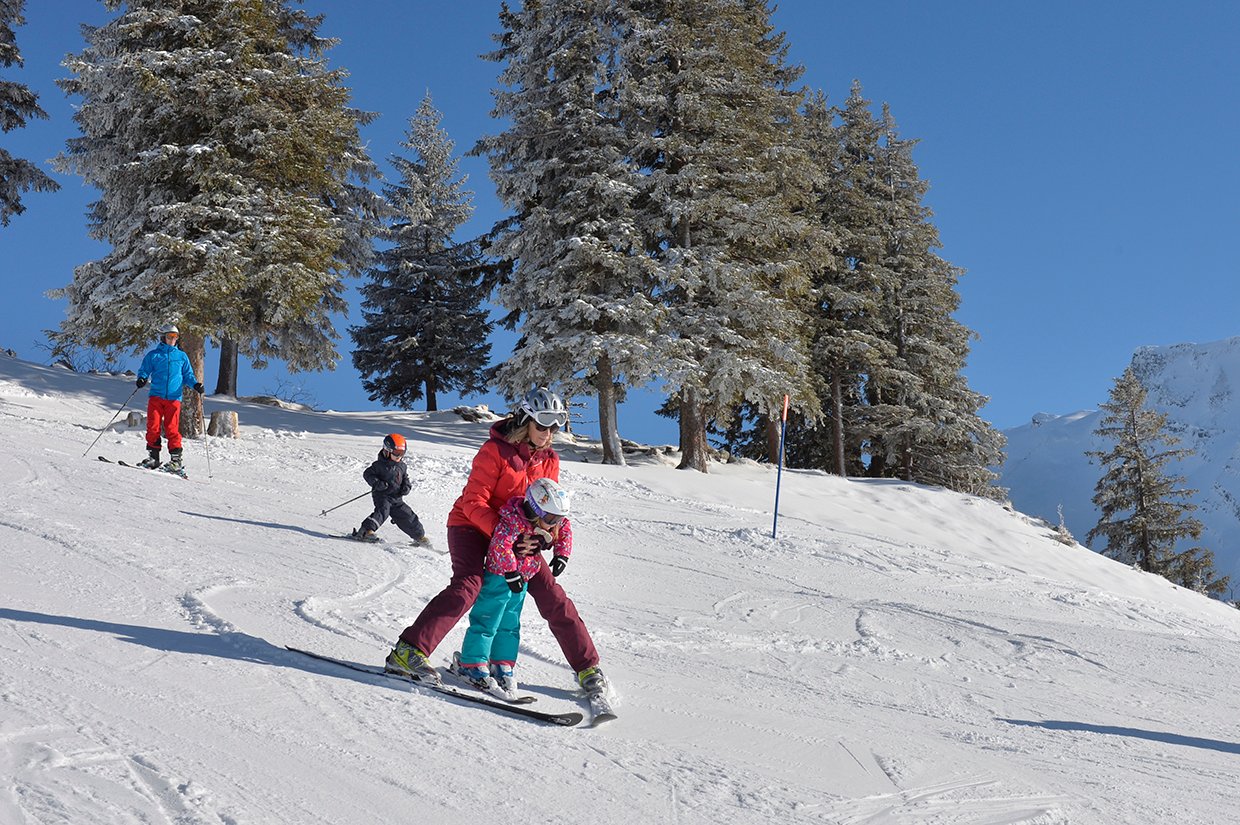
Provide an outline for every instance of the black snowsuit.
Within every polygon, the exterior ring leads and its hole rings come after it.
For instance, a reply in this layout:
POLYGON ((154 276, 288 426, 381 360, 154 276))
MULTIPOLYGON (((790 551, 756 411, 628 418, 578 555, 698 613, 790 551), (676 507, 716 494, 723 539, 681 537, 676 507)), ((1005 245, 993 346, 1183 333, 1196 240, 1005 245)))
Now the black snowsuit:
POLYGON ((411 485, 404 462, 389 460, 381 450, 377 459, 364 471, 363 478, 371 487, 375 511, 362 522, 362 530, 376 531, 390 516, 394 524, 413 539, 419 542, 425 535, 425 530, 416 513, 402 500, 411 490, 411 485))

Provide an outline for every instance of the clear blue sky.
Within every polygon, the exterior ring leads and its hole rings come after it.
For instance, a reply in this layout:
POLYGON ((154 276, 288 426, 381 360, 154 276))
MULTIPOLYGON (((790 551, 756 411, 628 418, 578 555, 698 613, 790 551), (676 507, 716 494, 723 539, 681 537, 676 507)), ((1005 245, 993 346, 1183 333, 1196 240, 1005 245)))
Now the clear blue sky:
MULTIPOLYGON (((793 61, 805 67, 804 83, 841 103, 855 77, 872 101, 889 103, 904 136, 921 140, 915 153, 942 238, 944 258, 965 269, 959 319, 978 334, 966 372, 972 387, 992 399, 982 413, 1000 429, 1025 423, 1033 413, 1097 408, 1138 346, 1211 341, 1240 334, 1237 238, 1240 234, 1240 167, 1235 146, 1240 124, 1240 2, 1051 1, 1034 3, 958 0, 948 3, 784 0, 773 20, 788 36, 793 61)), ((350 72, 355 105, 383 115, 363 132, 371 153, 385 170, 420 99, 429 89, 460 154, 498 126, 489 117, 498 66, 477 57, 491 48, 500 3, 489 0, 380 2, 376 0, 307 0, 305 8, 327 14, 321 33, 341 39, 328 58, 350 72)), ((0 230, 0 345, 30 360, 47 362, 41 330, 58 325, 65 307, 42 293, 70 282, 73 268, 103 252, 85 233, 85 208, 97 195, 73 176, 55 175, 65 188, 55 194, 26 194, 28 211, 0 230)), ((75 133, 71 102, 55 85, 64 55, 82 50, 79 23, 102 23, 110 17, 97 0, 27 0, 27 24, 16 31, 25 66, 2 74, 34 89, 51 118, 0 136, 1 145, 18 156, 41 162, 57 154, 75 133)), ((373 409, 348 358, 347 328, 357 315, 338 322, 344 359, 335 373, 293 377, 322 409, 373 409)), ((640 441, 675 442, 675 423, 652 415, 657 399, 640 393, 621 409, 621 434, 640 441)), ((478 212, 462 232, 478 235, 501 215, 483 160, 465 158, 478 212)), ((242 372, 242 395, 276 388, 278 371, 242 372)), ((214 362, 209 357, 206 384, 214 386, 214 362)))

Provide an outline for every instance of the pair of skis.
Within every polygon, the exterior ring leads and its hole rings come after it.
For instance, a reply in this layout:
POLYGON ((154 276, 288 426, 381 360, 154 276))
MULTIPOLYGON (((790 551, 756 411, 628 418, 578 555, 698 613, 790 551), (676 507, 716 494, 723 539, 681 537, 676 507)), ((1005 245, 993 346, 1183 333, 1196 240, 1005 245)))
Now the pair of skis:
POLYGON ((188 476, 183 469, 173 469, 168 464, 164 464, 156 468, 143 467, 139 465, 130 464, 124 461, 118 460, 113 460, 103 456, 97 456, 98 460, 105 463, 117 464, 117 465, 130 468, 147 470, 154 469, 188 480, 188 476))
MULTIPOLYGON (((560 713, 540 711, 524 706, 533 701, 533 697, 522 697, 514 703, 499 700, 480 693, 474 693, 447 685, 438 685, 413 680, 400 674, 389 673, 380 667, 365 665, 286 645, 287 650, 324 662, 373 676, 399 681, 405 684, 442 694, 471 703, 485 706, 494 710, 568 728, 577 725, 585 719, 582 713, 574 711, 560 713)), ((596 714, 591 722, 594 726, 617 717, 609 709, 609 714, 596 714)))

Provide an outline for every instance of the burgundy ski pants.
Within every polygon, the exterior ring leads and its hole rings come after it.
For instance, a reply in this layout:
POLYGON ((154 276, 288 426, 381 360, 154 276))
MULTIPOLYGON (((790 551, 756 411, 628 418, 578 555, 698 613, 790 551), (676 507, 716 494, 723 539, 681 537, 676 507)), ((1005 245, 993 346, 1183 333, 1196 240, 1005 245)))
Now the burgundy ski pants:
MULTIPOLYGON (((481 588, 485 557, 491 539, 473 526, 450 526, 446 531, 452 566, 452 576, 449 585, 430 601, 411 625, 401 633, 400 638, 429 656, 447 634, 472 607, 481 588)), ((598 664, 599 656, 590 636, 573 603, 552 575, 545 561, 528 584, 527 596, 534 600, 540 614, 548 624, 570 666, 577 672, 598 664)))

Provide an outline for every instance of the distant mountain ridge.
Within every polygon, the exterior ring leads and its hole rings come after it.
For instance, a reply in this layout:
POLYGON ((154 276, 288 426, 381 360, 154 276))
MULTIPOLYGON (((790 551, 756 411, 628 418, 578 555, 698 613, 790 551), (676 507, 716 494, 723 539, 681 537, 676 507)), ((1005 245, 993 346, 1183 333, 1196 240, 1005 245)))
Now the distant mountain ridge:
MULTIPOLYGON (((1140 348, 1134 354, 1131 366, 1148 393, 1147 406, 1168 415, 1168 430, 1182 440, 1179 446, 1196 452, 1168 469, 1186 478, 1187 486, 1198 491, 1193 500, 1200 507, 1194 514, 1205 526, 1199 544, 1214 552, 1218 573, 1231 576, 1232 589, 1240 594, 1240 394, 1240 336, 1216 342, 1140 348)), ((1038 413, 1029 424, 1003 431, 1007 438, 1007 457, 999 483, 1010 490, 1010 498, 1017 509, 1058 524, 1057 508, 1062 506, 1065 525, 1080 542, 1097 521, 1099 513, 1090 500, 1102 468, 1083 453, 1110 447, 1093 435, 1102 415, 1094 409, 1061 416, 1038 413)))

